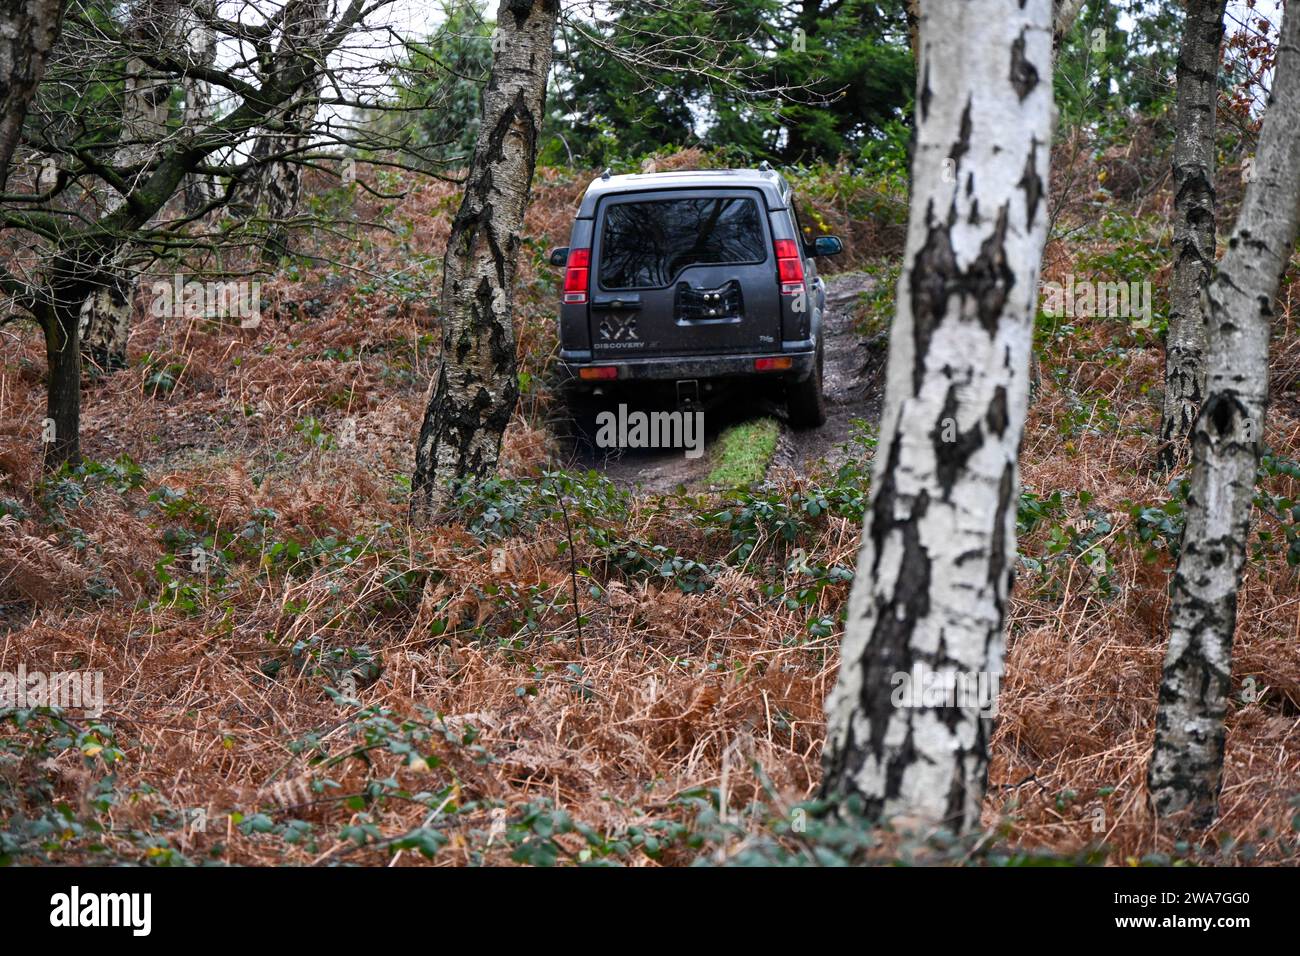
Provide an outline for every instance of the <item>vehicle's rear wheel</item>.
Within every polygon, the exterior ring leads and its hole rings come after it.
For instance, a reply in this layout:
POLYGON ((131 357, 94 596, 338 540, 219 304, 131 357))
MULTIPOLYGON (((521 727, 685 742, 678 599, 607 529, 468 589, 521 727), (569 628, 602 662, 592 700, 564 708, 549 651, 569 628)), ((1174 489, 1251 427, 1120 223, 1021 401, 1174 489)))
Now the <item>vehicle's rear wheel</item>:
POLYGON ((814 372, 801 382, 792 382, 787 385, 786 403, 789 425, 794 429, 799 430, 815 428, 824 424, 827 416, 825 400, 823 392, 823 350, 820 341, 817 348, 814 372))

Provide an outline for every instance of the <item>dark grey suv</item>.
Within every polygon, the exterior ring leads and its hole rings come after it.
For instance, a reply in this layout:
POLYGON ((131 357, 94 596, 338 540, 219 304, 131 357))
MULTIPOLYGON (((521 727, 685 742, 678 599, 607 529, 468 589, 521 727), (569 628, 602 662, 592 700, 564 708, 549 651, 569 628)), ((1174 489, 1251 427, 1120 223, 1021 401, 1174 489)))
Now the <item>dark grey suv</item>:
POLYGON ((678 400, 689 404, 721 380, 765 379, 783 392, 792 427, 814 427, 824 423, 821 322, 825 303, 824 283, 817 274, 814 258, 842 252, 841 240, 827 235, 806 243, 791 188, 777 172, 764 166, 756 170, 719 170, 612 176, 607 173, 590 185, 583 198, 567 246, 552 252, 551 263, 566 266, 559 320, 561 368, 576 401, 620 388, 675 384, 678 400))

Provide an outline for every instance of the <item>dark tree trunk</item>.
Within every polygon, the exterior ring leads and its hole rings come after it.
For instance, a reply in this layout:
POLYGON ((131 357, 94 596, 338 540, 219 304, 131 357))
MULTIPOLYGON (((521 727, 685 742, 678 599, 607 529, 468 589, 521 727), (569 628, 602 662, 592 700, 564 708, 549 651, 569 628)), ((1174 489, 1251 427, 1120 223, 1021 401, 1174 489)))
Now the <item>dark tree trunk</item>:
POLYGON ((905 0, 904 12, 908 30, 909 44, 915 62, 919 63, 919 36, 921 13, 920 0, 905 0))
POLYGON ((513 317, 513 290, 522 229, 536 158, 557 16, 557 0, 503 0, 498 12, 493 64, 483 99, 482 122, 459 210, 453 222, 445 262, 441 303, 442 353, 417 443, 411 506, 412 520, 444 520, 452 514, 453 483, 490 474, 495 469, 503 435, 513 413, 518 393, 513 317))
POLYGON ((1174 261, 1170 281, 1170 310, 1166 345, 1165 388, 1160 435, 1159 464, 1168 470, 1187 458, 1187 441, 1201 403, 1205 380, 1206 332, 1200 297, 1215 260, 1215 117, 1219 52, 1224 29, 1225 0, 1188 0, 1177 72, 1176 116, 1172 166, 1175 186, 1174 211, 1174 261))
POLYGON ((64 13, 64 0, 9 0, 0 14, 0 192, 4 191, 13 154, 19 142, 28 107, 44 73, 46 62, 57 38, 64 13))
POLYGON ((80 463, 79 425, 81 360, 78 338, 80 322, 79 309, 69 304, 54 307, 52 317, 47 319, 44 326, 48 368, 47 395, 47 421, 43 430, 45 468, 51 472, 64 464, 80 463))
POLYGON ((1162 818, 1181 813, 1192 827, 1205 827, 1215 818, 1222 770, 1238 589, 1245 557, 1267 399, 1270 326, 1278 284, 1294 250, 1300 197, 1300 154, 1294 141, 1300 124, 1300 10, 1287 8, 1282 22, 1274 80, 1260 138, 1254 177, 1249 183, 1226 252, 1206 290, 1206 391, 1191 434, 1192 467, 1182 547, 1172 584, 1170 637, 1164 667, 1148 781, 1156 810, 1162 818))

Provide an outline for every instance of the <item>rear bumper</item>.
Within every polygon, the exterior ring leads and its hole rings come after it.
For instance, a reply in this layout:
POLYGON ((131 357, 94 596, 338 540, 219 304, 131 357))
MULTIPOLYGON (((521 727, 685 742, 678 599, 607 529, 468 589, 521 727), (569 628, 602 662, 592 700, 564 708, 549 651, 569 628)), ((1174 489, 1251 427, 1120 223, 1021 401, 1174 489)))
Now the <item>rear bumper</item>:
POLYGON ((558 366, 562 380, 576 380, 582 384, 595 386, 642 381, 663 381, 742 378, 784 379, 788 381, 804 381, 815 369, 815 351, 809 350, 801 352, 773 352, 719 355, 667 356, 636 358, 592 358, 590 352, 561 351, 558 366), (617 378, 602 380, 582 380, 579 373, 583 367, 617 367, 617 378), (755 371, 755 361, 764 358, 791 358, 791 367, 785 370, 755 371))

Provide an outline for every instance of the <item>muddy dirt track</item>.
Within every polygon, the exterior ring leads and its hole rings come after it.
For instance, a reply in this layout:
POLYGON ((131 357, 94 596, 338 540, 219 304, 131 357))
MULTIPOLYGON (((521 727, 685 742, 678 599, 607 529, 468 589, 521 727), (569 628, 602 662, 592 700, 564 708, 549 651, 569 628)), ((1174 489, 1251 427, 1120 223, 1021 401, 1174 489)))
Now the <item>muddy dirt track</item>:
MULTIPOLYGON (((826 423, 818 429, 794 432, 786 423, 782 403, 748 394, 742 385, 718 397, 705 406, 705 455, 688 460, 681 450, 621 450, 613 452, 568 446, 569 467, 598 469, 621 486, 651 493, 668 493, 681 486, 700 491, 716 462, 714 453, 719 435, 732 425, 767 416, 780 422, 780 433, 769 473, 775 468, 802 474, 823 457, 835 466, 843 452, 839 446, 849 439, 853 419, 877 420, 883 387, 885 347, 883 341, 866 341, 854 327, 854 304, 859 296, 872 290, 877 279, 862 272, 826 276, 827 306, 823 329, 825 338, 824 385, 828 413, 826 423)), ((663 405, 637 405, 634 396, 627 399, 630 410, 665 410, 663 405)))

